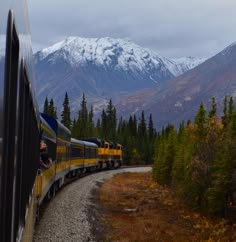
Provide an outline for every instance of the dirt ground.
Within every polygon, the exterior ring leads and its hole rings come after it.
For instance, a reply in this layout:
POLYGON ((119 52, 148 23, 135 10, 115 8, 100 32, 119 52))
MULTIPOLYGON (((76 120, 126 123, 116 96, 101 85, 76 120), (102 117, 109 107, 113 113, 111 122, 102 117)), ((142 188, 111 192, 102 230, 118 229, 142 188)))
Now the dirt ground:
POLYGON ((159 185, 152 181, 151 173, 126 173, 117 176, 101 185, 96 194, 98 204, 96 207, 96 223, 94 231, 97 241, 103 241, 138 242, 145 241, 149 242, 156 241, 161 241, 165 242, 174 241, 236 241, 236 224, 223 219, 209 218, 192 211, 181 203, 170 189, 159 185))

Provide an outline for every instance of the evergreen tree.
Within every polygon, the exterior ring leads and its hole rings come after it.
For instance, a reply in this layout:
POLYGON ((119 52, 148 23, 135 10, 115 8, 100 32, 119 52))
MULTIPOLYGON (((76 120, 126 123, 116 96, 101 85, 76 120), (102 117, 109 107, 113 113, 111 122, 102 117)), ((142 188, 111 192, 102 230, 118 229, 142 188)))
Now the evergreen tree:
POLYGON ((53 99, 51 99, 48 107, 48 115, 49 115, 56 119, 57 117, 56 106, 55 108, 53 99))
POLYGON ((217 111, 216 100, 215 102, 215 97, 212 97, 211 109, 209 113, 208 117, 211 118, 215 116, 216 116, 217 111))
POLYGON ((108 132, 108 127, 106 113, 104 109, 102 110, 101 119, 101 134, 100 132, 101 137, 103 137, 105 139, 109 138, 108 137, 107 130, 108 132))
POLYGON ((77 132, 76 127, 77 129, 76 125, 77 121, 76 123, 76 119, 73 119, 72 126, 72 130, 71 128, 72 132, 71 130, 72 136, 72 137, 76 137, 77 135, 76 136, 77 132))
POLYGON ((149 117, 148 130, 148 135, 150 142, 153 140, 155 133, 153 122, 152 118, 152 114, 151 113, 149 117))
POLYGON ((228 106, 228 120, 230 123, 234 109, 234 104, 233 97, 230 97, 230 98, 228 106))
POLYGON ((45 100, 44 105, 43 113, 48 114, 49 114, 49 108, 48 99, 46 96, 45 100))
POLYGON ((131 136, 136 137, 137 137, 137 120, 135 115, 132 116, 132 114, 129 119, 128 125, 130 133, 131 136))
POLYGON ((106 114, 107 130, 107 135, 108 139, 115 141, 116 141, 116 127, 117 123, 116 118, 116 108, 113 106, 112 101, 110 98, 108 105, 107 104, 106 114))
POLYGON ((88 135, 89 137, 93 136, 94 132, 94 128, 93 117, 93 107, 91 104, 90 110, 88 116, 88 135))
POLYGON ((140 122, 138 126, 138 132, 139 138, 140 140, 146 137, 147 132, 146 123, 144 111, 142 111, 140 122))
POLYGON ((228 116, 228 101, 227 96, 225 96, 223 104, 223 116, 221 118, 222 122, 225 128, 227 126, 228 116))
POLYGON ((195 123, 197 126, 198 131, 199 135, 203 137, 205 135, 206 131, 206 113, 203 103, 201 103, 198 111, 195 117, 195 123))
POLYGON ((81 138, 88 137, 88 113, 86 101, 85 95, 83 92, 82 100, 80 106, 80 108, 77 123, 77 129, 78 131, 77 138, 81 138))
POLYGON ((61 119, 62 117, 61 121, 63 125, 64 124, 67 128, 71 129, 71 122, 70 111, 69 100, 67 92, 66 92, 63 104, 63 110, 61 114, 61 119))

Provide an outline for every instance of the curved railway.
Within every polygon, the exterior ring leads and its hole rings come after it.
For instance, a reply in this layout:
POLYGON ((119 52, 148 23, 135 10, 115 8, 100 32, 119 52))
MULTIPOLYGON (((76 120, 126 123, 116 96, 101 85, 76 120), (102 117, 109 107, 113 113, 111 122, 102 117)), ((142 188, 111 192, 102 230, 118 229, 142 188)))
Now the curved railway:
POLYGON ((34 242, 52 241, 50 242, 69 241, 83 242, 86 241, 95 241, 92 231, 91 223, 96 223, 94 215, 95 211, 93 208, 95 206, 93 198, 93 192, 101 183, 119 173, 128 172, 146 172, 151 170, 151 167, 146 167, 126 168, 115 170, 104 171, 86 176, 70 184, 62 189, 58 194, 55 199, 52 199, 45 209, 44 213, 39 223, 36 225, 34 238, 34 242))

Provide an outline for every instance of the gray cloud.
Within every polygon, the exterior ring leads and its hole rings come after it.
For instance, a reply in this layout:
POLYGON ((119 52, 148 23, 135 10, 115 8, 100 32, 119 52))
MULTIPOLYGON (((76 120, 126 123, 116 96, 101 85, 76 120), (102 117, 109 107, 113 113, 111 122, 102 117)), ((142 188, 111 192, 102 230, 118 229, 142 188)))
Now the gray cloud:
POLYGON ((101 37, 108 36, 118 38, 128 37, 138 44, 151 49, 164 56, 171 57, 191 56, 207 57, 215 54, 236 40, 236 32, 233 27, 236 26, 236 13, 235 15, 236 4, 235 0, 144 0, 58 0, 28 0, 29 12, 34 49, 45 47, 63 39, 67 36, 96 37, 101 37))

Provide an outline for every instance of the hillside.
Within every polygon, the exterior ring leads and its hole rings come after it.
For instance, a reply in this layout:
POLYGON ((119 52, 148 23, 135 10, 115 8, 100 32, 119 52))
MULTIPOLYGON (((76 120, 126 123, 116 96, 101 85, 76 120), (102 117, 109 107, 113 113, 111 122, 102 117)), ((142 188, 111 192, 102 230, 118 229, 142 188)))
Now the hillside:
POLYGON ((190 57, 174 60, 163 57, 126 39, 113 39, 108 37, 99 39, 93 38, 89 39, 77 37, 70 37, 65 40, 45 49, 35 54, 37 85, 39 103, 41 108, 46 96, 53 98, 58 108, 60 108, 66 91, 68 92, 71 101, 72 111, 77 112, 82 93, 85 93, 88 103, 93 103, 95 112, 101 110, 110 98, 115 102, 121 100, 124 95, 128 95, 136 91, 154 87, 158 84, 179 75, 202 62, 203 60, 190 57))
MULTIPOLYGON (((140 113, 143 109, 147 113, 152 113, 157 127, 161 128, 161 126, 171 123, 178 125, 183 120, 193 119, 194 116, 201 102, 204 102, 208 107, 212 96, 215 97, 220 107, 225 95, 236 97, 236 44, 232 44, 221 52, 206 61, 193 69, 177 77, 158 84, 155 88, 147 89, 126 97, 117 105, 117 109, 121 111, 120 114, 124 115, 127 113, 140 113)), ((218 113, 220 115, 220 109, 218 113)))

